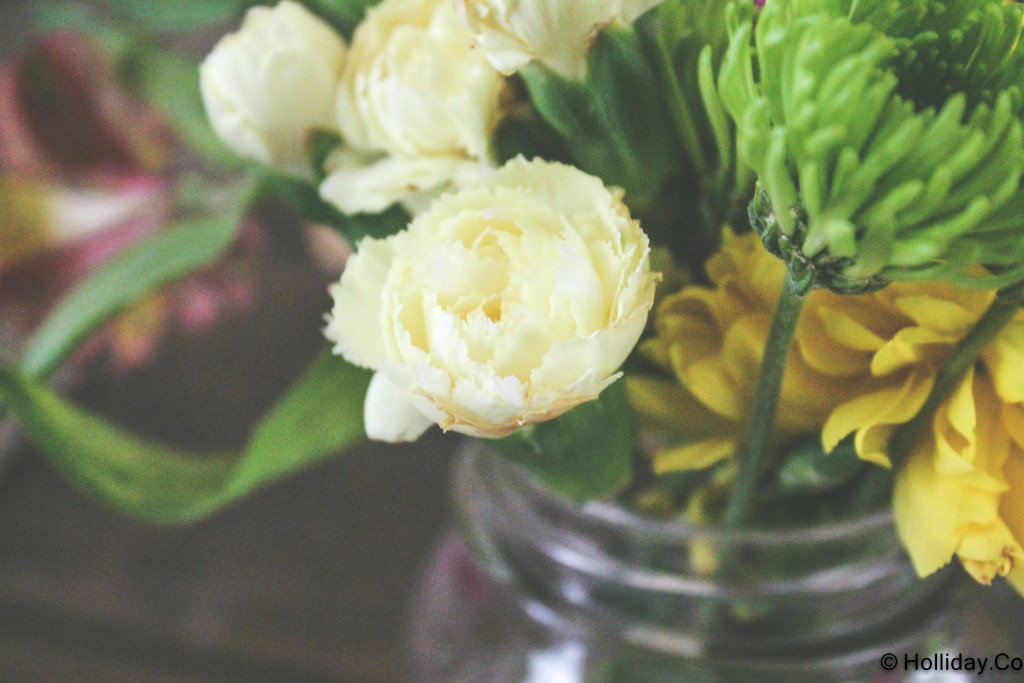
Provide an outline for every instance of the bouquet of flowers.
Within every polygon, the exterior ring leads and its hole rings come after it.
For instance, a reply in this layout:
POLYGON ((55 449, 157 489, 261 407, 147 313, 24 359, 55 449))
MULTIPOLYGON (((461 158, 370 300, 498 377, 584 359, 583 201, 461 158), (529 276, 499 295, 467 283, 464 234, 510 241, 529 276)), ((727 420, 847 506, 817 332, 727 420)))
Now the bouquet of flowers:
MULTIPOLYGON (((982 584, 1002 575, 1024 591, 1024 94, 1021 6, 997 0, 575 0, 284 0, 249 9, 239 30, 223 37, 200 65, 195 91, 218 138, 249 164, 249 190, 235 193, 223 215, 236 216, 255 198, 273 193, 345 236, 355 248, 325 310, 328 349, 265 418, 239 453, 191 454, 141 440, 53 395, 41 381, 94 326, 158 282, 187 271, 219 249, 226 229, 200 221, 138 246, 78 288, 29 341, 19 363, 0 368, 0 398, 54 463, 82 486, 127 513, 160 522, 186 521, 215 510, 259 485, 363 440, 412 441, 433 426, 486 440, 552 491, 576 501, 614 497, 648 514, 734 528, 839 518, 891 502, 899 535, 922 577, 956 559, 982 584), (161 274, 120 287, 139 267, 157 267, 161 274)), ((188 4, 219 19, 243 3, 208 1, 188 4)))

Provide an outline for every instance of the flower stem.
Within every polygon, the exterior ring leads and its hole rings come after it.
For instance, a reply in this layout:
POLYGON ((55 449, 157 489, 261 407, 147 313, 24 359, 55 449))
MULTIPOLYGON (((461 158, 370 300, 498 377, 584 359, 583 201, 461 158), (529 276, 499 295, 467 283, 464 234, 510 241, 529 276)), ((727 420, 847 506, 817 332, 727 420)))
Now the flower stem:
POLYGON ((939 406, 947 399, 967 372, 976 362, 983 351, 1024 305, 1024 280, 999 290, 993 302, 972 328, 959 342, 938 370, 933 386, 924 404, 913 418, 896 429, 890 442, 889 455, 894 471, 905 463, 916 440, 926 424, 930 422, 939 406))
POLYGON ((755 496, 757 484, 767 457, 785 368, 804 300, 803 293, 806 287, 795 279, 788 270, 776 308, 765 349, 754 397, 753 410, 744 445, 740 452, 739 470, 722 521, 726 528, 742 527, 747 521, 755 496))
MULTIPOLYGON (((788 269, 776 307, 765 349, 754 397, 753 410, 744 446, 740 451, 739 469, 721 523, 725 528, 737 528, 746 524, 753 506, 758 482, 761 476, 768 453, 784 372, 809 280, 796 278, 788 269)), ((712 647, 717 625, 726 606, 716 597, 708 597, 701 602, 695 620, 696 633, 704 636, 704 647, 712 647)), ((735 541, 727 541, 720 551, 716 575, 729 579, 741 550, 735 541)))

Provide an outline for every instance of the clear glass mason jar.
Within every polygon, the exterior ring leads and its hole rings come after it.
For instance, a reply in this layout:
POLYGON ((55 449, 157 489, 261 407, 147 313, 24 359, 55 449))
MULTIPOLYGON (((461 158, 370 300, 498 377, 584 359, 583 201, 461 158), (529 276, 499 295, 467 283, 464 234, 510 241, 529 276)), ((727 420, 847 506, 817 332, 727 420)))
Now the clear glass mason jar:
POLYGON ((779 530, 728 530, 647 519, 612 503, 593 502, 579 507, 551 494, 477 440, 467 442, 462 447, 455 470, 454 499, 457 529, 441 543, 420 590, 409 633, 415 680, 425 683, 512 683, 729 682, 737 681, 826 683, 832 681, 973 680, 961 674, 951 679, 916 678, 905 670, 904 657, 954 652, 950 573, 942 572, 924 580, 917 578, 897 539, 888 511, 821 526, 779 530), (898 658, 892 672, 883 666, 889 653, 898 658))

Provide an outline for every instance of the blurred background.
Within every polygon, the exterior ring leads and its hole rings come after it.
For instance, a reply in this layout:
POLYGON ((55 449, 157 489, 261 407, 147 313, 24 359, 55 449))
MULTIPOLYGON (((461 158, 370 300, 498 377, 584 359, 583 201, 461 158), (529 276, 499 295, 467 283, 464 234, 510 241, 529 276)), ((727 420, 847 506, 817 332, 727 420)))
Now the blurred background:
MULTIPOLYGON (((65 482, 22 437, 11 419, 0 419, 0 681, 35 682, 403 681, 409 679, 410 620, 422 578, 451 519, 448 482, 455 439, 432 431, 415 445, 368 444, 265 487, 215 515, 191 525, 158 527, 131 521, 101 506, 65 482)), ((149 7, 169 22, 189 4, 132 0, 46 3, 0 0, 0 360, 9 361, 53 304, 98 263, 172 221, 176 205, 235 172, 196 153, 160 109, 123 87, 122 78, 164 74, 170 79, 151 89, 171 110, 187 100, 170 69, 145 69, 129 59, 140 42, 106 30, 110 22, 131 33, 125 9, 149 7), (91 39, 65 30, 68 26, 90 29, 91 39)), ((240 448, 253 425, 325 345, 320 330, 330 302, 326 286, 339 275, 347 251, 328 231, 302 222, 284 205, 268 203, 241 221, 234 242, 222 260, 149 296, 95 334, 52 380, 63 394, 139 434, 198 451, 240 448)), ((1003 583, 989 590, 970 585, 965 625, 985 644, 1020 636, 1019 600, 1003 583)), ((237 16, 196 31, 160 31, 155 38, 195 65, 223 32, 238 24, 237 16)), ((240 10, 249 0, 223 0, 240 10)))
MULTIPOLYGON (((405 626, 420 573, 447 518, 449 454, 455 442, 435 434, 410 447, 368 445, 277 482, 204 521, 186 526, 156 527, 128 520, 91 501, 54 472, 6 418, 0 426, 0 681, 399 681, 406 678, 405 626)), ((167 211, 164 178, 190 173, 194 164, 160 120, 112 82, 103 51, 76 36, 42 30, 73 17, 105 17, 105 3, 35 3, 1 0, 0 10, 0 230, 16 237, 0 239, 0 358, 9 360, 45 311, 86 271, 149 230, 159 229, 167 211), (40 244, 19 237, 43 205, 78 232, 40 244)), ((339 273, 345 250, 321 231, 303 224, 285 207, 271 205, 244 220, 235 243, 221 262, 157 293, 97 334, 53 380, 66 395, 138 433, 197 451, 240 447, 255 422, 323 346, 320 328, 330 301, 325 287, 339 273)), ((225 29, 213 25, 209 31, 168 37, 197 61, 225 29)))

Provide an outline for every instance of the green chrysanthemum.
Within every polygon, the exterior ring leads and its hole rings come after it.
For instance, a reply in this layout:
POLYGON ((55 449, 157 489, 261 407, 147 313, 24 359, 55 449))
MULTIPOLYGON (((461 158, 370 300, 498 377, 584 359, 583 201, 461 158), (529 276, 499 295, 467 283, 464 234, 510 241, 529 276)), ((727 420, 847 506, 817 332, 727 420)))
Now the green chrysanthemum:
POLYGON ((1020 118, 1024 100, 1024 47, 1020 43, 1022 7, 991 0, 769 0, 755 21, 750 8, 731 10, 731 41, 718 79, 722 100, 738 124, 739 152, 759 175, 759 192, 750 214, 767 247, 788 262, 794 275, 805 283, 844 292, 870 291, 896 279, 945 278, 965 284, 992 286, 1024 278, 1024 135, 1020 118), (990 268, 981 281, 975 263, 990 268))

